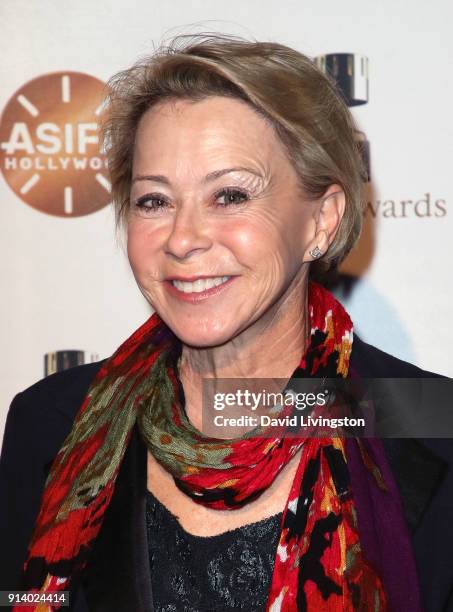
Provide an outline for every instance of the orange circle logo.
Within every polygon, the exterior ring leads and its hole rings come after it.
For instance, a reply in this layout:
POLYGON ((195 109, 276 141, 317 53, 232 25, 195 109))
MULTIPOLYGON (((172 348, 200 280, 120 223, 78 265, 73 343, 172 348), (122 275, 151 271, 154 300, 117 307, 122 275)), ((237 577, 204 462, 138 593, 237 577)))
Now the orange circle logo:
POLYGON ((33 208, 52 215, 64 217, 75 217, 89 214, 106 206, 111 200, 105 155, 100 150, 98 130, 102 98, 105 92, 105 86, 103 82, 87 74, 76 72, 56 72, 35 78, 16 91, 7 104, 0 123, 0 160, 2 173, 9 186, 21 200, 33 208))

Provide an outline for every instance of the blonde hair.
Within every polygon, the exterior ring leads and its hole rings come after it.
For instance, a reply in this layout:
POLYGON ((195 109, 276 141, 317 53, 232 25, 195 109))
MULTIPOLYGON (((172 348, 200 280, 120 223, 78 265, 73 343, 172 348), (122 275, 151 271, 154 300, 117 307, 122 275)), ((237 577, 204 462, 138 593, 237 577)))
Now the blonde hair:
POLYGON ((214 33, 177 36, 148 56, 113 76, 107 83, 106 113, 101 126, 101 134, 108 161, 117 227, 125 225, 128 210, 135 134, 139 120, 146 111, 159 102, 174 99, 202 100, 208 96, 227 96, 245 101, 273 125, 299 176, 303 191, 309 199, 319 199, 331 184, 339 184, 345 193, 346 207, 335 238, 326 254, 312 264, 310 272, 321 278, 327 269, 336 268, 358 239, 362 225, 364 168, 355 138, 356 126, 349 110, 334 82, 320 70, 310 58, 287 46, 272 42, 253 42, 239 37, 214 33))

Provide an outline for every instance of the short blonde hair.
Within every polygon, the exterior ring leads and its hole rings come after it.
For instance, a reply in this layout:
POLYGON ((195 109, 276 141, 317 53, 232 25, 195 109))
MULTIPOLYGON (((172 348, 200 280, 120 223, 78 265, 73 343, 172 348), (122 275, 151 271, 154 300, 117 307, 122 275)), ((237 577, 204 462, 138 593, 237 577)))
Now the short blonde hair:
POLYGON ((129 197, 132 175, 132 164, 136 129, 142 115, 154 105, 165 100, 184 99, 197 101, 216 94, 244 100, 273 125, 300 178, 302 190, 308 199, 319 199, 331 184, 339 184, 345 192, 346 208, 335 238, 326 254, 311 265, 311 274, 321 278, 327 269, 335 269, 351 249, 360 235, 363 215, 363 184, 365 173, 355 136, 356 126, 349 110, 334 82, 320 70, 310 58, 287 46, 272 42, 251 41, 231 35, 204 33, 177 36, 147 57, 113 76, 107 83, 106 113, 100 130, 108 162, 117 227, 125 225, 130 204, 129 197))

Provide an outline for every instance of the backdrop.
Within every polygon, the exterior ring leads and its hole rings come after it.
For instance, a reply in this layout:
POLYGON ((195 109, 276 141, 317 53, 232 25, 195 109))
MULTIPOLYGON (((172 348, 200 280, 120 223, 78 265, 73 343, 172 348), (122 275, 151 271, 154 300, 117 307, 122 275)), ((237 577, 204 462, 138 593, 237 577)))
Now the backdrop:
POLYGON ((363 339, 386 351, 431 371, 453 376, 451 349, 453 345, 451 260, 453 228, 451 171, 453 132, 451 117, 453 40, 450 29, 453 7, 449 0, 431 2, 392 0, 371 1, 261 0, 160 1, 138 0, 132 3, 107 0, 60 3, 50 0, 2 0, 0 7, 1 38, 0 120, 0 197, 1 285, 0 318, 2 345, 0 393, 0 437, 12 397, 50 372, 84 361, 109 356, 151 313, 134 280, 124 253, 115 237, 108 176, 96 133, 103 82, 176 33, 213 30, 288 44, 312 57, 324 68, 333 71, 359 124, 370 167, 365 228, 359 245, 343 266, 345 285, 338 292, 363 339))

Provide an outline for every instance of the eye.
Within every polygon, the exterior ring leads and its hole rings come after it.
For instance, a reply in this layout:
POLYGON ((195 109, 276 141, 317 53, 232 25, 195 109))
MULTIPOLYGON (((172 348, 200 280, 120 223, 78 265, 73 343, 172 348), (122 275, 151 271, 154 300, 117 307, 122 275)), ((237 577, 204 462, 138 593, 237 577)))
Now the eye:
POLYGON ((160 196, 156 194, 147 194, 140 197, 134 202, 134 206, 139 209, 145 211, 155 211, 164 208, 168 204, 166 200, 160 196))
POLYGON ((236 205, 241 204, 245 201, 249 199, 248 193, 242 190, 234 188, 225 188, 218 192, 215 197, 221 207, 226 207, 232 205, 236 205), (223 203, 218 201, 223 197, 223 203))

